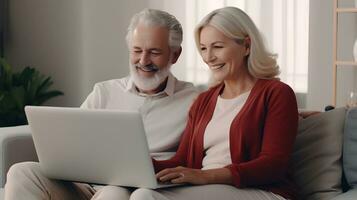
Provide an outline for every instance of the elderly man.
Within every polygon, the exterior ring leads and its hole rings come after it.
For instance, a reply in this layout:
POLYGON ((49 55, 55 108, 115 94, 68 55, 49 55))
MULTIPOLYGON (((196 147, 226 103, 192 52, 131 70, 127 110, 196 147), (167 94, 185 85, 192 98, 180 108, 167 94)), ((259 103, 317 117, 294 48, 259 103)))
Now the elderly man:
MULTIPOLYGON (((162 11, 149 9, 145 9, 133 17, 129 26, 127 36, 127 42, 130 54, 130 76, 124 78, 97 83, 94 88, 81 107, 92 109, 112 109, 139 110, 142 114, 147 135, 150 152, 155 159, 165 159, 172 156, 177 147, 179 139, 185 127, 187 114, 190 106, 197 93, 192 84, 177 80, 170 72, 170 68, 178 59, 181 53, 182 29, 180 24, 174 16, 162 11)), ((5 188, 5 199, 9 200, 48 199, 128 199, 131 191, 121 187, 111 186, 96 186, 49 179, 41 173, 38 163, 26 162, 13 165, 9 171, 5 188)))

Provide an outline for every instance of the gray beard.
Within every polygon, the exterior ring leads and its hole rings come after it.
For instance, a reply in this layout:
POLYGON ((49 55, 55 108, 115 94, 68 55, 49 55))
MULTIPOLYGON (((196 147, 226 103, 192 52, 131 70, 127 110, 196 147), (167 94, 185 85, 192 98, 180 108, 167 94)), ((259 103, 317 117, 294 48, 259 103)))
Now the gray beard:
POLYGON ((171 66, 163 67, 165 68, 158 70, 160 71, 155 72, 154 76, 150 77, 144 77, 139 74, 137 70, 135 65, 130 64, 130 74, 135 85, 137 87, 142 90, 149 91, 154 90, 159 87, 159 86, 162 82, 166 80, 166 79, 170 73, 170 70, 171 66))

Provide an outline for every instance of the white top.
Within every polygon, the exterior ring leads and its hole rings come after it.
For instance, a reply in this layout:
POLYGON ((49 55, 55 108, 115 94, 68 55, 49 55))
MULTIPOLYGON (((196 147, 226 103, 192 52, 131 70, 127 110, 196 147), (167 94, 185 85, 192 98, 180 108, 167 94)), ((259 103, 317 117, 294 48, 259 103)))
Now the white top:
POLYGON ((148 141, 149 150, 154 158, 159 159, 166 159, 172 156, 177 149, 180 137, 186 125, 187 117, 189 109, 198 92, 191 83, 179 81, 170 73, 165 90, 155 95, 147 95, 138 92, 130 76, 120 79, 116 79, 102 82, 95 84, 94 88, 80 108, 98 109, 138 110, 142 115, 148 141))
POLYGON ((203 159, 202 165, 202 169, 210 169, 221 168, 226 166, 232 163, 231 158, 229 140, 230 127, 233 120, 237 115, 243 106, 249 96, 250 92, 246 92, 233 99, 224 99, 219 96, 217 100, 215 109, 211 120, 208 124, 205 131, 204 136, 204 145, 205 155, 203 159))

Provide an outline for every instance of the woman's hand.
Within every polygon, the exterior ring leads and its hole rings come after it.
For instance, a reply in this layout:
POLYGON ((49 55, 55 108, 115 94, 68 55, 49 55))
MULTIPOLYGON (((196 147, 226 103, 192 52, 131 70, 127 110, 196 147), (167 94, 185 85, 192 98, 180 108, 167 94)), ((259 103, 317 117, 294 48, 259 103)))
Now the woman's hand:
POLYGON ((168 168, 161 171, 156 174, 157 179, 161 182, 181 183, 188 183, 196 185, 210 184, 211 175, 210 173, 204 170, 188 168, 179 166, 180 167, 172 168, 168 168))

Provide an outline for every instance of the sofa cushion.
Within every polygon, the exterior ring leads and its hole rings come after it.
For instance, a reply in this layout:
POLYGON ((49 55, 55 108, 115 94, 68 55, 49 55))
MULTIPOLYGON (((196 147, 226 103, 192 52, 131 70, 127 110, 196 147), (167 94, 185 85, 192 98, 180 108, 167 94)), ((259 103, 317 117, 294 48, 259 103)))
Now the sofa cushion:
POLYGON ((343 130, 344 126, 344 120, 346 112, 346 108, 339 108, 334 110, 311 116, 305 119, 301 119, 299 122, 298 133, 294 147, 291 165, 293 172, 293 178, 299 187, 302 200, 303 199, 313 200, 322 199, 330 199, 342 193, 341 185, 342 169, 342 162, 341 158, 342 154, 343 130))
POLYGON ((352 189, 348 191, 335 197, 335 198, 329 200, 356 200, 357 194, 357 189, 352 189))
POLYGON ((343 165, 346 179, 350 187, 356 188, 357 190, 357 108, 350 108, 346 114, 345 127, 344 139, 343 154, 343 165))

